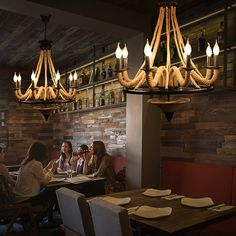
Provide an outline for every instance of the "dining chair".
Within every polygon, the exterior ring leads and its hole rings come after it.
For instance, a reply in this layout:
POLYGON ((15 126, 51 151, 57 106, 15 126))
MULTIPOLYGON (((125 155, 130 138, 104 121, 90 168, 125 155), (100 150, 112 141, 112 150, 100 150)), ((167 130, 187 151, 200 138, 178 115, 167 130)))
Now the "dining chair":
POLYGON ((124 208, 113 204, 98 198, 95 198, 88 201, 93 222, 94 226, 95 235, 98 236, 112 235, 113 236, 129 236, 133 235, 131 228, 127 209, 124 208))
POLYGON ((88 204, 85 199, 84 195, 80 193, 64 187, 59 188, 61 189, 56 190, 56 193, 59 207, 62 219, 63 224, 61 227, 65 232, 66 236, 95 236, 94 231, 93 225, 90 213, 88 204))

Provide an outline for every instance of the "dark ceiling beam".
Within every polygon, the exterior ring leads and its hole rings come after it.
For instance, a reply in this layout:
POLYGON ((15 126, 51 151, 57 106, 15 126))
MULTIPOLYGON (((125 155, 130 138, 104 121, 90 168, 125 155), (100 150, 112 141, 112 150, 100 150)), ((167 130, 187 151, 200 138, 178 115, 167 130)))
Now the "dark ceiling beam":
MULTIPOLYGON (((49 6, 43 5, 37 3, 24 0, 0 0, 0 9, 1 9, 17 13, 23 15, 31 16, 32 17, 39 18, 39 14, 49 13, 53 16, 51 20, 56 23, 64 25, 73 26, 90 31, 97 32, 103 34, 107 34, 117 39, 124 39, 129 38, 140 33, 140 31, 133 29, 117 25, 116 24, 107 22, 86 16, 81 15, 70 12, 63 10, 54 8, 49 6)), ((84 11, 89 11, 89 4, 86 10, 84 7, 84 11)), ((63 1, 65 6, 69 1, 63 1)), ((113 16, 115 16, 117 12, 113 12, 113 16)), ((99 10, 98 6, 95 7, 99 10)), ((55 1, 56 3, 61 1, 55 1)), ((83 1, 77 1, 78 3, 83 1)), ((91 0, 87 0, 85 2, 89 1, 91 0)))

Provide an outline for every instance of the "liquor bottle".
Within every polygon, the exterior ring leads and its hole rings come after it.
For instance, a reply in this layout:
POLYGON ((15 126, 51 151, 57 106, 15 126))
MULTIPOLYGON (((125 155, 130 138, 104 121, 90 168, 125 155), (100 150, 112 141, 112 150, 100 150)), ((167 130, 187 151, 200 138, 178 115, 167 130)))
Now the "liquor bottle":
POLYGON ((220 26, 217 31, 217 40, 219 47, 221 47, 222 48, 224 44, 224 23, 222 20, 220 23, 220 26))
POLYGON ((198 49, 199 53, 201 51, 205 51, 206 49, 206 42, 205 33, 205 29, 202 28, 198 37, 198 49))
POLYGON ((115 104, 115 94, 113 90, 111 92, 110 90, 109 97, 109 104, 115 104))
POLYGON ((106 72, 104 62, 102 65, 101 78, 101 79, 105 80, 103 79, 106 79, 106 72))
POLYGON ((99 104, 100 106, 104 106, 105 104, 105 96, 104 85, 102 85, 102 86, 99 99, 99 104))
POLYGON ((82 109, 82 99, 80 97, 78 100, 78 108, 81 109, 82 109))
POLYGON ((112 67, 110 62, 109 65, 107 72, 108 72, 108 76, 110 79, 113 75, 113 72, 112 67))

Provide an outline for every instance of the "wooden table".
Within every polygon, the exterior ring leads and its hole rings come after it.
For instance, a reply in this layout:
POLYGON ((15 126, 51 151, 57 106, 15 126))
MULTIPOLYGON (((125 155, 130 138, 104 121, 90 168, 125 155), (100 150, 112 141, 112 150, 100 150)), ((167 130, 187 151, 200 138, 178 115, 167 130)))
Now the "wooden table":
POLYGON ((64 187, 72 189, 72 190, 77 191, 84 194, 87 198, 88 197, 105 194, 105 180, 107 179, 99 177, 100 178, 98 178, 94 177, 96 178, 92 178, 89 180, 84 182, 74 183, 64 182, 66 181, 55 182, 49 183, 46 187, 45 185, 46 190, 53 191, 54 191, 60 188, 60 187, 64 187))
POLYGON ((206 208, 194 208, 182 205, 180 199, 170 200, 166 200, 160 197, 147 197, 141 193, 146 189, 137 189, 139 190, 134 190, 117 193, 113 194, 109 194, 109 196, 118 197, 131 197, 131 202, 123 207, 127 208, 137 206, 146 205, 154 207, 172 207, 172 214, 166 217, 153 219, 146 219, 133 215, 129 215, 131 222, 131 224, 145 229, 147 231, 156 235, 183 235, 183 233, 202 228, 203 227, 216 222, 221 221, 226 218, 236 215, 236 207, 230 210, 219 212, 214 211, 206 208))

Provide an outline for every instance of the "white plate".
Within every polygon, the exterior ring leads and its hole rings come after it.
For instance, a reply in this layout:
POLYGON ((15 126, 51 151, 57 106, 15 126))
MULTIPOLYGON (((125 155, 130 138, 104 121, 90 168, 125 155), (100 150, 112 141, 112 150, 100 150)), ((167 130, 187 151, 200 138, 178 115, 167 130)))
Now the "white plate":
POLYGON ((138 210, 134 211, 132 214, 145 218, 157 218, 161 217, 168 216, 172 213, 172 208, 169 207, 157 208, 144 205, 139 207, 138 210))
POLYGON ((209 197, 197 198, 187 198, 185 197, 181 199, 181 204, 184 205, 194 207, 208 207, 214 204, 213 200, 209 197))
POLYGON ((143 195, 151 197, 157 197, 169 195, 171 192, 171 190, 169 189, 165 190, 161 190, 155 189, 149 188, 151 189, 148 189, 142 193, 143 195))
POLYGON ((116 205, 124 205, 130 203, 131 199, 130 197, 121 198, 117 198, 108 196, 104 197, 101 198, 106 201, 107 201, 116 205))

